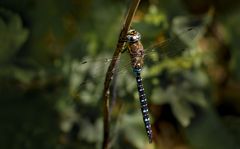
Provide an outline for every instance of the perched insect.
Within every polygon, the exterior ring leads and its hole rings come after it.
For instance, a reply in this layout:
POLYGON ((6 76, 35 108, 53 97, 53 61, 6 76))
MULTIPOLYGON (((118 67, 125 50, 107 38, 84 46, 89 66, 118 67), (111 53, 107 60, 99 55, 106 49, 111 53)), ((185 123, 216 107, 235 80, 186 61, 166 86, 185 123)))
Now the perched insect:
POLYGON ((126 37, 127 39, 127 49, 130 55, 131 59, 131 65, 136 78, 138 91, 141 108, 143 119, 150 144, 152 141, 152 132, 150 120, 148 107, 146 95, 145 94, 141 76, 141 72, 144 62, 144 49, 142 44, 140 40, 141 40, 141 36, 140 33, 133 29, 129 30, 126 37))
MULTIPOLYGON (((183 44, 179 42, 178 38, 171 38, 161 43, 158 43, 149 48, 145 49, 144 48, 141 42, 141 34, 135 30, 134 29, 130 29, 127 34, 126 39, 124 39, 126 43, 126 47, 122 52, 128 51, 128 52, 130 56, 130 63, 136 79, 138 92, 140 103, 142 115, 145 127, 149 142, 151 143, 153 138, 153 135, 150 120, 148 105, 146 96, 144 90, 141 74, 143 67, 145 59, 149 57, 147 56, 153 54, 157 54, 161 59, 161 56, 166 57, 177 55, 183 51, 187 48, 187 45, 183 45, 183 44)), ((94 59, 91 60, 87 59, 81 62, 80 68, 81 67, 87 64, 89 68, 90 66, 90 70, 95 71, 96 76, 102 73, 99 71, 103 71, 103 67, 97 67, 100 69, 94 69, 94 66, 92 62, 103 63, 108 63, 114 59, 102 58, 101 58, 96 60, 94 59)), ((190 27, 186 29, 182 31, 183 32, 178 35, 180 36, 191 35, 189 36, 193 38, 192 39, 196 36, 196 32, 195 28, 190 27)), ((89 82, 84 80, 82 84, 87 84, 87 82, 89 82)), ((117 71, 118 72, 122 71, 122 67, 121 69, 120 67, 117 71)), ((123 68, 123 69, 127 69, 128 68, 123 68)), ((99 80, 97 80, 98 82, 99 84, 99 80)), ((104 74, 103 77, 104 79, 104 74)))

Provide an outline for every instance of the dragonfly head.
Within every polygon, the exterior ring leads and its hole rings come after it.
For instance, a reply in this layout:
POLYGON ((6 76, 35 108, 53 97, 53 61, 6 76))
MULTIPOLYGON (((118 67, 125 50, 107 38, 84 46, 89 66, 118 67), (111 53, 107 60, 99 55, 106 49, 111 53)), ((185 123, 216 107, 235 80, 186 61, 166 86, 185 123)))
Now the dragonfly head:
POLYGON ((141 34, 135 30, 134 29, 130 29, 127 34, 126 39, 127 37, 127 42, 132 43, 139 41, 141 38, 141 34))

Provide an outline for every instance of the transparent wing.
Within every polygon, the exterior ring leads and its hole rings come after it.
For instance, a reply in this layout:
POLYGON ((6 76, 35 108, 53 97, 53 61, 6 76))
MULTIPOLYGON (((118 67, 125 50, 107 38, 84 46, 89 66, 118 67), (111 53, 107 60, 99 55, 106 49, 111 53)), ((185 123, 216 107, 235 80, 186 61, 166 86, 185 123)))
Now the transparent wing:
POLYGON ((165 58, 170 58, 176 56, 181 55, 182 52, 187 51, 193 42, 193 41, 197 36, 199 32, 199 28, 195 27, 188 27, 184 29, 183 29, 177 33, 172 37, 164 41, 157 43, 154 44, 145 50, 145 56, 147 60, 151 55, 155 55, 157 59, 157 61, 160 61, 164 59, 165 58))
MULTIPOLYGON (((101 56, 97 58, 87 58, 80 61, 76 63, 72 69, 75 75, 72 80, 73 88, 71 89, 76 91, 74 92, 79 92, 83 89, 91 89, 95 91, 100 87, 101 87, 100 91, 102 91, 103 83, 106 75, 107 69, 112 60, 117 60, 119 63, 115 70, 115 73, 118 73, 118 78, 121 78, 121 74, 125 74, 125 77, 135 77, 131 73, 132 71, 130 57, 126 51, 125 53, 121 54, 121 58, 113 58, 101 56), (129 74, 125 72, 131 72, 129 74)), ((165 58, 169 58, 180 55, 184 51, 186 51, 190 44, 197 35, 198 31, 198 28, 193 27, 189 27, 183 29, 177 33, 172 37, 162 42, 156 43, 151 46, 145 50, 145 61, 152 61, 152 57, 155 57, 154 63, 156 60, 157 62, 161 61, 165 58), (184 42, 185 39, 188 42, 184 42)))
POLYGON ((98 88, 99 86, 103 87, 103 83, 107 72, 107 69, 112 60, 114 60, 118 61, 118 65, 115 70, 115 73, 121 74, 125 73, 130 70, 131 70, 130 59, 129 55, 126 53, 121 54, 121 59, 117 58, 110 58, 107 56, 100 56, 96 58, 86 58, 79 61, 77 61, 73 62, 73 64, 71 68, 71 74, 73 74, 69 77, 71 78, 70 83, 72 87, 70 90, 74 92, 74 93, 79 92, 85 89, 90 90, 88 89, 93 90, 98 88))

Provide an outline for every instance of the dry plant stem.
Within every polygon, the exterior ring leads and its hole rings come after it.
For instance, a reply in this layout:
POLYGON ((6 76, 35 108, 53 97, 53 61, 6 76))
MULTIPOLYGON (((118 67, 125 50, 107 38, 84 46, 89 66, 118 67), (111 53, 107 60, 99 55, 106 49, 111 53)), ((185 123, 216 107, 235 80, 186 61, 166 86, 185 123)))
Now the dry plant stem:
POLYGON ((132 3, 128 11, 127 17, 123 27, 119 36, 118 42, 114 53, 113 55, 113 59, 110 64, 107 71, 104 84, 103 97, 103 109, 104 125, 104 129, 103 144, 102 148, 105 149, 109 149, 110 147, 110 119, 109 106, 110 88, 110 84, 112 80, 114 71, 115 68, 118 60, 120 58, 121 52, 125 43, 123 39, 125 38, 127 33, 129 29, 135 13, 137 9, 140 2, 140 0, 132 0, 132 3))

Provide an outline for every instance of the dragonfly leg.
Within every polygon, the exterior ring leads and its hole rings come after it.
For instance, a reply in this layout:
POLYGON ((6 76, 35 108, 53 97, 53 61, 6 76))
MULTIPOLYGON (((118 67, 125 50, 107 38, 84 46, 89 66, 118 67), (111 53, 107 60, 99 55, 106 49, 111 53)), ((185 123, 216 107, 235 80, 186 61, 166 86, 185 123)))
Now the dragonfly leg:
POLYGON ((122 53, 126 52, 128 49, 127 47, 124 47, 121 52, 122 53))

